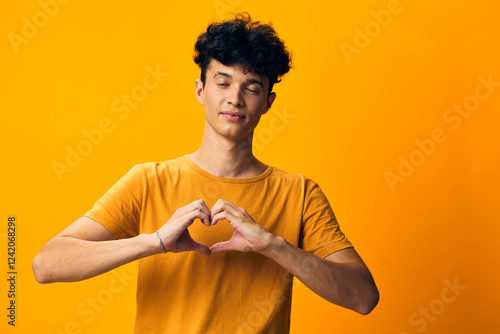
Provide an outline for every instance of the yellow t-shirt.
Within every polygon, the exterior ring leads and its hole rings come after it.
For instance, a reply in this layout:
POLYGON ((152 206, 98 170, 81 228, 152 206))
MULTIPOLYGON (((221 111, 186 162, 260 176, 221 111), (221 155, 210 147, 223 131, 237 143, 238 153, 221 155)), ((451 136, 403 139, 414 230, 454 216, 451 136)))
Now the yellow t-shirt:
MULTIPOLYGON (((264 173, 256 177, 244 179, 234 179, 215 176, 200 168, 187 156, 164 162, 153 162, 136 165, 107 192, 85 215, 105 226, 118 238, 128 238, 143 233, 154 233, 172 216, 176 209, 202 198, 210 209, 218 199, 222 198, 243 208, 268 231, 285 239, 290 243, 322 258, 336 251, 352 246, 340 229, 333 212, 324 194, 315 182, 299 174, 288 173, 269 166, 264 173)), ((139 260, 139 268, 135 333, 204 334, 289 333, 292 287, 292 275, 273 261, 258 253, 231 251, 212 254, 208 257, 195 251, 189 252, 160 254, 139 260)), ((188 228, 194 240, 205 243, 209 247, 218 242, 230 239, 233 229, 227 221, 219 221, 215 226, 207 227, 197 220, 188 228)))

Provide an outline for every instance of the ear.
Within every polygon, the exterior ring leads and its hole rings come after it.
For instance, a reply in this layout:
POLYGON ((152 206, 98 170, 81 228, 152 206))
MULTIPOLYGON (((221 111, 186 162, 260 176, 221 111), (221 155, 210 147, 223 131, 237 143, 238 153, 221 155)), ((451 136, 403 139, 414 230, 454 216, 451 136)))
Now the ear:
POLYGON ((200 104, 204 105, 204 100, 203 96, 204 90, 202 81, 199 79, 198 78, 195 82, 196 97, 200 104))
POLYGON ((276 97, 276 93, 274 92, 272 92, 267 98, 266 105, 262 113, 263 114, 267 113, 271 107, 276 97))

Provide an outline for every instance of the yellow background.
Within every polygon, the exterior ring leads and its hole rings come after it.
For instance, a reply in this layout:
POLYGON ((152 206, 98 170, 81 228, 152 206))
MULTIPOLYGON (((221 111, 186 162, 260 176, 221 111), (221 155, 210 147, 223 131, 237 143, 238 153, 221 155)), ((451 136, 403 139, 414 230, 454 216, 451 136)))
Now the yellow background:
POLYGON ((499 156, 500 86, 490 87, 492 91, 461 124, 444 120, 453 104, 473 103, 480 77, 500 83, 500 7, 493 1, 349 1, 335 2, 310 0, 306 2, 233 0, 201 1, 68 1, 44 15, 43 4, 54 1, 0 1, 0 90, 2 179, 0 264, 1 270, 1 333, 131 333, 135 306, 134 263, 118 270, 123 280, 111 273, 79 283, 39 285, 31 272, 31 260, 47 240, 89 209, 96 200, 136 163, 171 159, 198 149, 202 133, 203 110, 194 97, 194 81, 200 74, 191 57, 195 39, 211 20, 227 17, 230 11, 249 11, 256 20, 271 21, 294 55, 294 68, 275 88, 278 99, 257 130, 260 148, 255 154, 266 163, 293 172, 300 172, 317 181, 326 193, 342 227, 371 270, 381 292, 380 304, 369 316, 362 316, 324 301, 299 283, 294 290, 291 333, 491 333, 499 328, 497 283, 500 279, 498 266, 499 198, 499 156), (17 217, 17 327, 7 326, 7 217, 17 217), (104 118, 111 120, 114 128, 59 180, 53 168, 54 162, 65 163, 68 148, 84 147, 84 130, 96 129, 104 118), (111 104, 125 94, 139 91, 149 66, 169 73, 125 118, 114 112, 111 104), (411 174, 390 186, 386 172, 397 173, 401 157, 419 162, 411 174), (436 128, 443 130, 446 140, 422 155, 415 141, 427 142, 436 128), (282 113, 290 114, 285 126, 272 126, 271 119, 282 113), (463 289, 454 294, 444 288, 455 280, 463 289), (341 51, 347 44, 357 49, 351 55, 341 51), (27 28, 28 22, 39 24, 36 30, 27 28), (431 308, 428 318, 418 312, 431 308), (359 31, 369 32, 364 41, 359 31), (391 17, 380 14, 390 9, 391 17))

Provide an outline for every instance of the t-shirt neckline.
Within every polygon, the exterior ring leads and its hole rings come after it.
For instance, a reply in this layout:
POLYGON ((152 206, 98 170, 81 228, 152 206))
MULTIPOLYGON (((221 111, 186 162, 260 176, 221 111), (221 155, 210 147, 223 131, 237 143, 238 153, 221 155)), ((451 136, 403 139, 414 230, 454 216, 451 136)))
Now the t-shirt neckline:
POLYGON ((250 178, 229 178, 217 176, 210 173, 204 170, 194 163, 188 154, 184 155, 184 159, 189 166, 195 171, 204 176, 209 178, 220 182, 233 183, 247 183, 256 182, 261 180, 267 177, 272 171, 273 167, 268 165, 265 171, 261 174, 257 176, 250 178))

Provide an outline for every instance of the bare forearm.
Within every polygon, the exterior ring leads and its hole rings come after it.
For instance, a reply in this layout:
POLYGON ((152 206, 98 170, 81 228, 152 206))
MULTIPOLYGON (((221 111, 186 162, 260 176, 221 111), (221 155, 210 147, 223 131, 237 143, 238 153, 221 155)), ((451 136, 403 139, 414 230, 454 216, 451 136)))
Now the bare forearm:
POLYGON ((99 275, 122 265, 144 257, 156 254, 161 252, 158 241, 154 239, 155 235, 141 234, 139 236, 127 239, 104 241, 89 241, 67 236, 55 237, 47 243, 33 261, 33 270, 37 279, 40 283, 63 282, 78 281, 99 275))
POLYGON ((365 266, 352 263, 337 263, 328 261, 320 258, 290 244, 284 239, 276 236, 270 246, 262 253, 276 262, 296 277, 318 295, 333 303, 353 310, 362 314, 368 314, 374 308, 378 301, 378 291, 370 273, 365 266))

